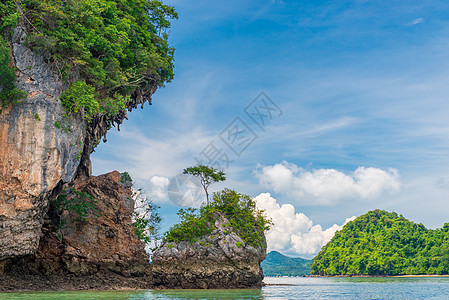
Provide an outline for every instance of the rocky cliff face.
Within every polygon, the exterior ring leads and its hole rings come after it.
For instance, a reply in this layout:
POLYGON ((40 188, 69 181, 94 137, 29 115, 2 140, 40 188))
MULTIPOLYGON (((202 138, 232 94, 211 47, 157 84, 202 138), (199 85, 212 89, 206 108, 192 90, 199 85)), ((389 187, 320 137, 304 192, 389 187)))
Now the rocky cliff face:
MULTIPOLYGON (((59 194, 64 184, 70 183, 77 178, 87 180, 91 174, 90 155, 101 138, 105 139, 106 134, 113 124, 120 125, 127 116, 127 111, 121 111, 115 116, 97 115, 87 125, 84 120, 82 111, 77 114, 67 116, 59 100, 66 87, 47 59, 45 54, 36 53, 25 46, 26 31, 17 26, 11 42, 11 59, 17 68, 17 86, 28 94, 26 98, 6 108, 0 116, 0 261, 7 258, 36 253, 42 233, 42 227, 48 208, 49 201, 59 194)), ((127 104, 128 111, 151 100, 151 96, 156 90, 156 84, 140 89, 131 96, 131 102, 127 104)))
POLYGON ((197 242, 190 244, 189 242, 171 243, 166 242, 153 254, 152 269, 153 278, 155 287, 192 289, 203 288, 258 288, 262 287, 263 274, 260 264, 266 256, 266 243, 263 247, 257 248, 245 244, 229 224, 228 220, 219 214, 215 223, 217 229, 197 242))
MULTIPOLYGON (((149 258, 144 249, 145 245, 137 238, 132 225, 132 214, 134 210, 134 203, 132 199, 132 191, 130 187, 126 187, 120 182, 121 174, 116 171, 96 177, 92 176, 87 180, 76 180, 73 184, 77 191, 86 192, 93 196, 97 201, 96 206, 98 213, 89 215, 88 222, 76 221, 75 215, 66 211, 61 215, 64 226, 59 230, 55 229, 60 223, 59 217, 55 219, 46 219, 43 229, 44 235, 40 241, 38 250, 35 255, 18 259, 13 259, 5 265, 6 273, 42 274, 46 275, 59 274, 66 274, 85 275, 103 273, 109 271, 126 276, 145 276, 148 272, 149 266, 149 258)), ((50 217, 57 217, 50 210, 50 217)))
POLYGON ((58 99, 64 89, 63 84, 42 55, 34 53, 23 45, 26 34, 19 27, 15 32, 12 42, 12 55, 18 70, 17 74, 18 86, 28 94, 27 98, 7 108, 0 118, 0 258, 34 253, 37 249, 41 233, 43 218, 48 206, 47 198, 58 185, 73 180, 80 161, 79 156, 82 152, 85 132, 84 122, 81 115, 63 119, 64 111, 58 99), (54 122, 60 122, 60 128, 56 127, 54 122))

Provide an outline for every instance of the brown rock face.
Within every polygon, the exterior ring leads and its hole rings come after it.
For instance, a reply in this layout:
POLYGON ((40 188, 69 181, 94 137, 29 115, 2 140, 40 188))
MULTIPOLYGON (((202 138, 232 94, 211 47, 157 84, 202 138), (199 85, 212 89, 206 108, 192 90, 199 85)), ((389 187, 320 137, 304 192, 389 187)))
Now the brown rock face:
POLYGON ((39 249, 35 255, 16 260, 12 260, 6 267, 5 273, 46 274, 44 275, 61 274, 89 275, 100 272, 109 271, 126 276, 142 276, 146 274, 149 267, 149 258, 144 249, 145 245, 137 238, 132 225, 132 216, 134 205, 132 198, 132 191, 130 187, 125 188, 120 181, 121 174, 115 171, 98 177, 93 176, 86 180, 73 182, 76 190, 89 193, 96 199, 97 203, 98 214, 90 214, 87 221, 74 221, 74 214, 67 212, 61 215, 65 225, 59 232, 54 228, 59 224, 59 220, 47 220, 44 230, 45 233, 39 244, 39 249))
POLYGON ((14 34, 12 45, 12 52, 18 71, 17 75, 18 87, 28 93, 28 97, 6 109, 0 117, 0 259, 7 257, 32 253, 36 251, 41 233, 42 222, 48 203, 46 199, 52 191, 61 182, 70 182, 73 178, 80 162, 78 155, 83 149, 85 126, 81 116, 75 116, 63 119, 64 111, 58 99, 63 90, 63 84, 45 61, 43 56, 34 53, 23 45, 25 34, 19 27, 14 34), (55 127, 55 122, 60 122, 61 128, 55 127))
MULTIPOLYGON (((121 176, 120 172, 115 171, 98 177, 92 176, 87 180, 75 180, 74 185, 76 190, 88 193, 97 199, 98 216, 91 216, 89 222, 78 222, 73 226, 67 226, 62 230, 64 249, 63 258, 68 270, 74 273, 81 273, 71 269, 77 268, 81 265, 92 265, 97 267, 104 267, 123 274, 139 275, 145 273, 145 266, 149 266, 149 257, 145 251, 145 244, 137 238, 132 225, 132 214, 134 210, 134 202, 132 198, 132 191, 130 187, 126 187, 120 182, 121 176)), ((45 251, 51 251, 51 249, 41 249, 45 251)))
POLYGON ((260 264, 266 256, 266 246, 255 248, 247 244, 236 234, 226 218, 218 215, 215 224, 217 229, 197 242, 192 244, 188 242, 172 243, 166 242, 153 254, 152 273, 155 287, 164 288, 188 289, 235 288, 262 288, 263 273, 260 264))

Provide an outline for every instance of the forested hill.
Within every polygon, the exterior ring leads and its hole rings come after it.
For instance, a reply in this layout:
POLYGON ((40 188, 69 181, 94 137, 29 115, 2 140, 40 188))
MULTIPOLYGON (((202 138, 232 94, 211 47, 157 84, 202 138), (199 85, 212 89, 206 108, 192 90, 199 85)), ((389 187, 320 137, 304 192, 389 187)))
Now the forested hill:
POLYGON ((310 275, 310 265, 312 261, 307 259, 299 258, 295 258, 286 256, 276 251, 272 251, 267 254, 265 260, 261 264, 265 276, 295 276, 310 275))
POLYGON ((379 210, 374 210, 367 213, 346 224, 341 231, 338 231, 332 239, 314 259, 311 269, 311 274, 322 275, 393 275, 416 274, 449 274, 449 223, 444 224, 443 228, 434 230, 427 229, 421 224, 417 224, 396 213, 379 210))

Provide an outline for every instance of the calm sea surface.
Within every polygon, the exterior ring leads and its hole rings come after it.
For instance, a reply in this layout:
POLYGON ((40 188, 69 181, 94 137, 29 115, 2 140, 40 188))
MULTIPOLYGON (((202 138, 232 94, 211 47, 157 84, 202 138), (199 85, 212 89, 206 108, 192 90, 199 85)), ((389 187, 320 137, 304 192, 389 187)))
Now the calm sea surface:
POLYGON ((281 278, 267 277, 264 281, 269 285, 260 290, 198 290, 130 291, 82 292, 38 292, 16 293, 0 293, 0 299, 43 299, 47 300, 58 299, 143 299, 244 299, 449 299, 449 277, 417 278, 296 278, 281 278))

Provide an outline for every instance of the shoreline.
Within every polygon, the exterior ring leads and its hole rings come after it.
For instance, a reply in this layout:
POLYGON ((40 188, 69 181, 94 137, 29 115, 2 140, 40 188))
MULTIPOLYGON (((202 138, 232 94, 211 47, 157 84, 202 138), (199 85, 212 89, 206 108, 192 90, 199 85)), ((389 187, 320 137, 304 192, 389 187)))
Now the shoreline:
MULTIPOLYGON (((303 276, 305 277, 326 278, 336 278, 340 277, 345 278, 352 278, 350 277, 359 278, 379 278, 383 277, 390 278, 411 278, 440 277, 449 277, 449 275, 428 274, 423 274, 415 275, 411 274, 409 275, 315 275, 303 276)), ((297 276, 300 277, 302 276, 297 276)))
MULTIPOLYGON (((103 273, 92 275, 76 276, 71 274, 51 275, 42 275, 6 274, 0 275, 0 293, 7 292, 22 292, 67 291, 87 291, 140 290, 164 290, 163 286, 159 287, 154 286, 151 276, 133 277, 127 277, 111 272, 101 272, 103 273)), ((266 276, 266 278, 377 278, 381 277, 392 278, 449 278, 449 275, 422 274, 420 275, 399 275, 391 276, 375 275, 371 276, 367 275, 352 275, 324 276, 315 275, 305 276, 266 276)), ((287 283, 268 283, 264 281, 262 286, 289 286, 295 284, 287 283)))
POLYGON ((141 290, 154 289, 152 282, 152 278, 148 276, 136 277, 127 277, 110 272, 102 272, 102 273, 91 275, 76 276, 72 274, 48 275, 44 275, 6 274, 0 275, 0 293, 7 292, 33 292, 56 291, 101 291, 124 290, 141 290))
POLYGON ((296 276, 265 276, 266 279, 267 277, 274 278, 380 278, 384 277, 389 278, 423 278, 430 277, 428 278, 443 277, 449 277, 449 274, 444 274, 440 275, 434 274, 420 274, 418 275, 318 275, 296 276))

